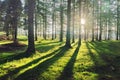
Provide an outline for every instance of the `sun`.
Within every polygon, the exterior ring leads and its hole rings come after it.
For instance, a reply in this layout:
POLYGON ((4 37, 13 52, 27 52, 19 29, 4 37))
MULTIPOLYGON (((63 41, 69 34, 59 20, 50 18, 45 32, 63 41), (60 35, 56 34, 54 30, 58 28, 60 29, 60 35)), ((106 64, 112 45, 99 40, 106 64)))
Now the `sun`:
POLYGON ((82 18, 81 20, 81 24, 84 25, 85 23, 85 19, 82 18))

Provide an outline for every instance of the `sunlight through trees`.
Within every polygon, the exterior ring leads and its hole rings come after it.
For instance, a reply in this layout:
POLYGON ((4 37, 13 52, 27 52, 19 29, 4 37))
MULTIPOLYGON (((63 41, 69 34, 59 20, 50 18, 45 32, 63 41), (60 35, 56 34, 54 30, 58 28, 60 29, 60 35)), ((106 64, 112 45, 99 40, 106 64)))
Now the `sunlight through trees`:
POLYGON ((0 80, 119 80, 120 78, 120 0, 0 0, 0 80))

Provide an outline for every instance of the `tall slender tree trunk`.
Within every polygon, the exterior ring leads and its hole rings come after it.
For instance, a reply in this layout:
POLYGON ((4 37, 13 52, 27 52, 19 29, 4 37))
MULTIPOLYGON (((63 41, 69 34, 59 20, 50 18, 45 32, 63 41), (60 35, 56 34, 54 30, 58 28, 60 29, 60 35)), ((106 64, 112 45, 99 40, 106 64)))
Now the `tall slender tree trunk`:
POLYGON ((55 29, 55 40, 57 37, 57 23, 56 19, 57 21, 56 15, 56 11, 55 14, 55 27, 54 25, 55 29))
POLYGON ((64 41, 63 40, 63 0, 61 0, 60 7, 60 27, 61 25, 60 30, 60 42, 64 41))
POLYGON ((35 0, 28 0, 28 45, 27 52, 30 53, 35 53, 35 49, 34 36, 34 20, 35 6, 35 0))
POLYGON ((79 17, 80 21, 79 26, 79 38, 78 45, 81 45, 81 0, 79 0, 79 17))
POLYGON ((40 21, 39 32, 39 36, 42 37, 42 18, 41 16, 40 21))
POLYGON ((9 37, 9 26, 8 19, 8 15, 6 15, 5 20, 4 26, 5 25, 4 29, 6 33, 6 36, 9 37))
POLYGON ((99 2, 97 0, 97 6, 96 4, 97 8, 97 12, 96 17, 97 17, 96 22, 96 39, 98 42, 98 36, 99 36, 98 32, 99 26, 98 28, 99 24, 99 18, 98 20, 99 12, 99 2))
POLYGON ((17 21, 19 20, 15 19, 13 26, 14 26, 14 33, 13 37, 14 35, 13 39, 13 43, 18 43, 17 37, 17 33, 18 29, 16 28, 18 28, 17 21))
MULTIPOLYGON (((108 25, 108 40, 110 40, 110 30, 111 32, 110 27, 111 27, 110 24, 111 24, 110 21, 111 17, 110 19, 111 12, 110 14, 110 8, 109 10, 109 14, 108 25)), ((109 7, 110 5, 110 0, 109 1, 109 7)))
POLYGON ((53 8, 52 13, 52 40, 54 40, 55 36, 54 37, 55 32, 54 34, 55 30, 55 13, 54 15, 55 9, 55 4, 54 0, 53 0, 53 4, 52 4, 53 6, 52 10, 53 8))
MULTIPOLYGON (((44 20, 43 33, 43 37, 46 41, 47 37, 47 10, 46 10, 44 12, 44 20)), ((45 1, 44 5, 45 9, 46 9, 47 9, 47 5, 45 5, 46 2, 47 4, 47 0, 45 0, 45 1)))
POLYGON ((38 32, 37 19, 37 13, 35 13, 35 41, 39 40, 38 39, 38 32))
POLYGON ((47 14, 45 12, 43 23, 43 37, 46 41, 47 37, 46 39, 47 35, 46 32, 47 34, 47 14))
POLYGON ((107 40, 107 19, 106 17, 105 24, 106 22, 105 27, 105 40, 107 40))
POLYGON ((75 25, 74 27, 75 23, 75 20, 74 22, 75 18, 75 0, 73 0, 73 16, 72 23, 73 21, 72 26, 73 30, 72 31, 72 43, 76 42, 75 41, 75 37, 74 34, 75 30, 74 32, 75 25))
POLYGON ((116 40, 119 40, 120 36, 119 38, 120 28, 120 24, 119 17, 120 19, 119 14, 120 10, 119 12, 119 7, 120 3, 119 5, 120 0, 117 0, 117 4, 118 2, 117 7, 117 23, 116 36, 116 40))
POLYGON ((66 38, 66 42, 65 46, 69 48, 71 48, 70 39, 70 28, 71 16, 71 0, 68 0, 67 3, 68 3, 67 8, 67 31, 66 38))
POLYGON ((93 1, 93 21, 92 32, 92 41, 94 41, 94 0, 93 1))
POLYGON ((44 38, 46 41, 47 37, 47 13, 46 11, 45 18, 45 31, 44 38))
POLYGON ((43 29, 43 34, 42 32, 43 36, 43 40, 45 37, 45 16, 44 14, 43 21, 43 27, 42 25, 43 29))
POLYGON ((99 33, 99 41, 103 40, 102 39, 102 27, 101 14, 101 9, 102 3, 101 1, 99 7, 100 13, 99 11, 100 18, 100 22, 99 26, 100 30, 99 33))

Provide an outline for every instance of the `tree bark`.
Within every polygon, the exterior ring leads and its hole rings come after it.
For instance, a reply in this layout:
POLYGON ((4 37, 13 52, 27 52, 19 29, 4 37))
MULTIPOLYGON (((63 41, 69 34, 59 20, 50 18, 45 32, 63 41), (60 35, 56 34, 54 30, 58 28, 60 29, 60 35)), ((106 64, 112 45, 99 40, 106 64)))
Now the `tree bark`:
POLYGON ((93 21, 92 32, 92 41, 94 41, 94 0, 93 1, 93 21))
POLYGON ((60 30, 60 42, 64 41, 63 40, 63 0, 61 0, 60 7, 60 27, 61 25, 60 30))
POLYGON ((79 27, 79 38, 78 45, 81 45, 81 0, 79 0, 79 16, 80 20, 79 27))
POLYGON ((74 27, 75 23, 75 20, 74 22, 75 18, 75 0, 73 0, 73 17, 72 21, 73 19, 72 23, 73 21, 72 26, 73 27, 72 34, 72 43, 76 42, 75 41, 75 35, 74 37, 75 30, 74 32, 75 25, 74 27))
POLYGON ((35 53, 35 49, 34 36, 34 19, 35 5, 35 0, 28 0, 28 45, 27 52, 30 53, 35 53))
POLYGON ((66 1, 68 2, 67 9, 67 29, 66 42, 65 46, 69 48, 71 48, 70 39, 70 28, 71 16, 71 0, 66 1))

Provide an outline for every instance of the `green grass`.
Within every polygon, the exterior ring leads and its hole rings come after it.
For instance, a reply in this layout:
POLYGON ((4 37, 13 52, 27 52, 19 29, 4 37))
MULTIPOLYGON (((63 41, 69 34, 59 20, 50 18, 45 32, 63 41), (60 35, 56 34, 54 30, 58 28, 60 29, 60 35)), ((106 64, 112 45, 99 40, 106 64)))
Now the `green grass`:
MULTIPOLYGON (((56 40, 54 41, 50 40, 44 41, 46 40, 39 40, 35 42, 36 44, 36 54, 35 54, 28 57, 23 56, 28 53, 19 52, 17 57, 15 53, 16 52, 5 52, 1 54, 0 55, 3 60, 0 60, 0 61, 4 63, 0 64, 0 80, 119 80, 120 78, 120 49, 120 41, 112 41, 92 42, 82 42, 82 44, 81 45, 77 45, 77 43, 72 44, 72 48, 70 49, 64 47, 64 42, 59 42, 56 40), (4 57, 7 56, 8 60, 7 61, 5 60, 4 62, 4 57), (9 60, 9 57, 13 57, 11 58, 9 60)), ((19 42, 27 44, 27 41, 23 39, 19 39, 22 40, 19 42)), ((5 42, 1 44, 6 44, 6 42, 5 42)))
POLYGON ((1 35, 5 34, 5 32, 0 32, 0 36, 1 35))

